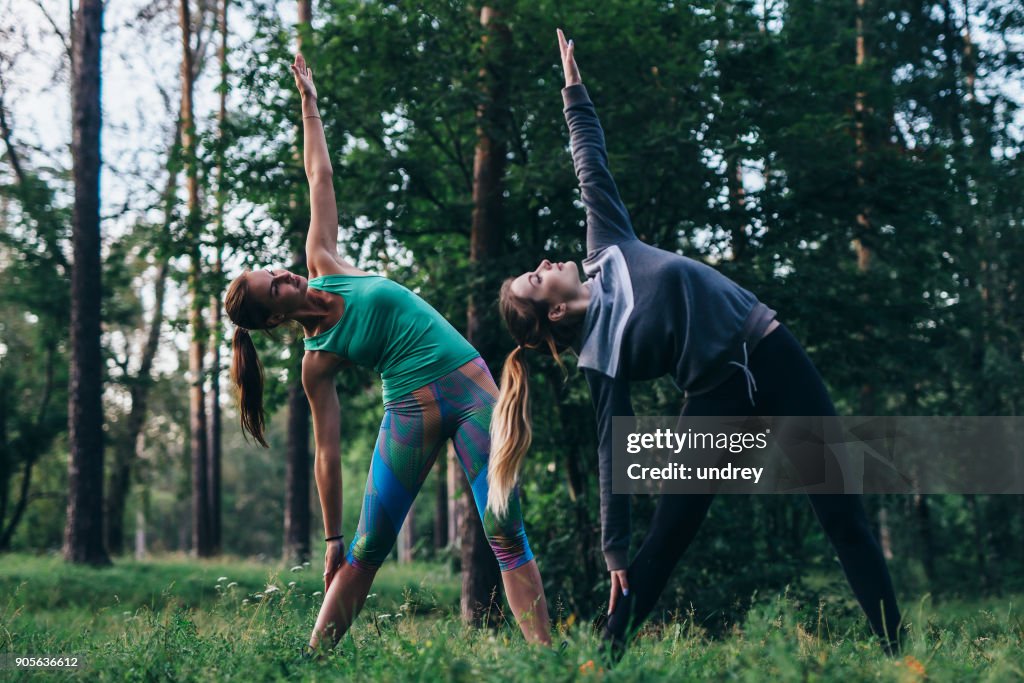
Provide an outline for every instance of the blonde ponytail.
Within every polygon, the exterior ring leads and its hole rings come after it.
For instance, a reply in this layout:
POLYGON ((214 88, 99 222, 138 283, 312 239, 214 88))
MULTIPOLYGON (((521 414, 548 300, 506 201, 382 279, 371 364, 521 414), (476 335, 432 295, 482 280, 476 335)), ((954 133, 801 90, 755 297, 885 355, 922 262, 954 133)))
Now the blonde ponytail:
POLYGON ((555 325, 549 320, 547 304, 516 296, 511 289, 516 278, 510 277, 503 282, 499 295, 500 314, 517 345, 508 355, 502 370, 499 398, 493 412, 490 426, 491 448, 487 479, 489 486, 487 508, 499 517, 504 517, 524 459, 532 441, 532 429, 530 419, 528 377, 525 355, 527 349, 539 350, 546 347, 565 375, 566 371, 559 354, 569 348, 577 333, 577 325, 555 325))
POLYGON ((490 425, 491 447, 487 478, 489 488, 487 506, 498 518, 504 517, 507 511, 509 499, 517 481, 520 468, 532 441, 532 429, 529 410, 528 374, 522 346, 518 346, 507 355, 502 371, 499 397, 493 413, 490 425))

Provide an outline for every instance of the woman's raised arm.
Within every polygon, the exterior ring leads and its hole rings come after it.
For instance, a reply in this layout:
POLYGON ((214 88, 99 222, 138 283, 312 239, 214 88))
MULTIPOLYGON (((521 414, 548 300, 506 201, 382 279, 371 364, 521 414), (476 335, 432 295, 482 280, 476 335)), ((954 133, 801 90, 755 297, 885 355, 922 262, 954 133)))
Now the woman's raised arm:
POLYGON ((587 254, 589 258, 605 247, 636 238, 629 216, 609 169, 604 134, 594 107, 580 78, 574 55, 574 43, 566 40, 560 28, 558 37, 565 78, 565 86, 563 90, 564 112, 570 133, 573 162, 580 185, 581 197, 587 216, 587 254))
POLYGON ((311 71, 301 54, 297 54, 291 68, 302 101, 304 166, 310 190, 310 224, 306 241, 307 266, 311 277, 339 271, 340 259, 337 253, 338 225, 338 214, 333 185, 333 172, 323 127, 317 104, 317 94, 311 71))

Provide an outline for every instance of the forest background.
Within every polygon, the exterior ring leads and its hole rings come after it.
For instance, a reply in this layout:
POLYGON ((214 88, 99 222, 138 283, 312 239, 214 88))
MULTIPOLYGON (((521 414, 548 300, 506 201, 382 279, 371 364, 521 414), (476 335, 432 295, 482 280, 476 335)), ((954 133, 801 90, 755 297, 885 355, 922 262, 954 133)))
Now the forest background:
MULTIPOLYGON (((823 376, 842 415, 1018 415, 1024 400, 1024 199, 1020 73, 1024 10, 1009 0, 885 0, 510 2, 298 2, 188 0, 107 4, 100 52, 91 53, 99 2, 65 5, 45 0, 3 0, 0 15, 0 553, 50 553, 88 564, 169 554, 254 558, 272 565, 317 562, 322 528, 312 477, 308 410, 298 380, 300 333, 260 342, 272 414, 266 451, 242 438, 227 376, 230 330, 219 305, 226 283, 244 267, 302 267, 300 246, 308 218, 306 185, 297 151, 299 108, 287 65, 300 47, 315 72, 334 172, 344 255, 361 267, 394 278, 422 295, 476 345, 496 375, 511 344, 496 314, 500 280, 549 259, 582 259, 584 226, 563 117, 555 27, 574 37, 581 71, 606 130, 611 167, 641 240, 706 262, 757 294, 801 340, 823 376)), ((534 443, 522 476, 526 521, 552 603, 588 620, 600 613, 609 586, 600 553, 594 416, 583 378, 538 358, 532 365, 534 443)), ((723 626, 743 616, 753 594, 789 592, 852 613, 856 607, 808 504, 796 496, 721 498, 672 580, 661 608, 694 608, 706 624, 723 626)), ((947 598, 997 596, 1023 589, 1024 496, 868 496, 866 503, 902 595, 947 598)), ((463 616, 478 620, 497 571, 481 539, 459 469, 443 456, 418 498, 395 553, 397 560, 439 563, 463 577, 463 616)), ((357 368, 340 375, 345 534, 351 539, 382 410, 378 377, 357 368)), ((637 414, 675 414, 683 399, 666 378, 634 390, 637 414)), ((641 538, 654 501, 635 498, 635 535, 641 538)))

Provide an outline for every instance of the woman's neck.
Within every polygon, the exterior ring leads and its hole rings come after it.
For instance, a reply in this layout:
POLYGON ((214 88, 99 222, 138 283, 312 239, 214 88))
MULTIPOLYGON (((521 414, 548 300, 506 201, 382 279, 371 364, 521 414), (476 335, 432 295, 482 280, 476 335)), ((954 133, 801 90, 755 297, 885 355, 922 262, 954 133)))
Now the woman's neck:
POLYGON ((289 318, 299 323, 308 335, 313 336, 323 320, 330 317, 334 310, 335 303, 334 298, 338 299, 341 306, 344 307, 343 298, 331 296, 327 293, 317 289, 307 288, 304 304, 290 314, 289 318))
POLYGON ((566 302, 567 308, 564 322, 569 325, 581 325, 585 316, 590 303, 592 278, 581 284, 577 292, 577 296, 566 302))

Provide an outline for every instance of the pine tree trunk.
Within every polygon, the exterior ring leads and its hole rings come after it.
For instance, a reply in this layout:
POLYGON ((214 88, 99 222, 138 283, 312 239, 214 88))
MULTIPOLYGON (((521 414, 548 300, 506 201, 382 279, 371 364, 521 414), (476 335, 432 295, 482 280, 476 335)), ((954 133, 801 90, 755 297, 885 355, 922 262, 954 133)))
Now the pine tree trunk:
POLYGON ((288 439, 285 490, 285 536, 284 559, 290 564, 300 564, 310 559, 311 553, 310 540, 311 530, 310 507, 310 464, 308 440, 309 418, 308 403, 300 379, 291 382, 288 388, 288 439))
MULTIPOLYGON (((502 243, 503 231, 502 181, 505 169, 506 145, 504 132, 507 127, 506 83, 501 68, 501 53, 509 38, 508 29, 497 11, 485 5, 480 11, 480 20, 486 31, 483 40, 484 66, 481 70, 482 101, 477 111, 477 140, 474 163, 472 226, 470 240, 470 263, 473 274, 487 272, 490 261, 499 255, 502 243)), ((471 487, 466 485, 463 492, 466 513, 462 518, 461 539, 463 589, 461 604, 463 621, 477 625, 496 619, 500 611, 491 606, 500 584, 500 574, 495 557, 488 544, 472 498, 471 487)), ((497 357, 494 329, 480 309, 481 305, 471 294, 467 316, 467 337, 490 365, 497 357)))
POLYGON ((205 376, 206 328, 203 307, 202 269, 199 232, 201 228, 199 194, 195 139, 196 135, 193 105, 193 91, 195 76, 193 51, 191 45, 191 21, 189 0, 180 0, 179 13, 183 56, 181 69, 182 89, 182 152, 186 167, 188 206, 187 214, 190 261, 188 284, 191 300, 189 320, 191 335, 189 350, 190 447, 192 482, 192 536, 193 552, 201 558, 212 555, 208 501, 208 437, 204 386, 205 376))
POLYGON ((433 539, 435 551, 443 551, 448 545, 449 540, 448 529, 448 493, 447 478, 448 460, 445 454, 437 458, 436 464, 437 474, 437 486, 435 500, 434 537, 433 539))
MULTIPOLYGON (((868 149, 865 128, 865 118, 869 112, 865 103, 866 93, 859 88, 855 95, 855 139, 856 151, 855 170, 858 192, 862 194, 867 183, 865 176, 865 160, 868 149)), ((871 267, 872 252, 869 244, 871 227, 870 208, 865 201, 856 214, 853 243, 856 254, 858 271, 865 275, 871 267)), ((857 0, 856 23, 856 53, 855 62, 858 72, 862 71, 866 64, 867 53, 864 22, 866 7, 866 0, 857 0)), ((865 379, 860 387, 859 414, 867 416, 874 415, 877 407, 874 387, 869 380, 865 379)), ((865 341, 870 340, 874 330, 870 324, 865 324, 863 332, 865 341)), ((860 298, 865 307, 870 306, 867 295, 863 293, 860 298)))
POLYGON ((416 505, 414 501, 410 507, 405 520, 399 534, 397 546, 398 550, 398 562, 404 564, 411 562, 413 558, 413 548, 415 544, 415 519, 416 505))
POLYGON ((72 144, 74 191, 72 238, 74 258, 71 276, 71 312, 69 386, 69 490, 63 550, 65 560, 78 563, 109 564, 109 559, 103 541, 103 442, 101 324, 100 187, 101 152, 100 145, 101 119, 101 47, 103 8, 102 0, 81 0, 74 21, 72 63, 72 144))
POLYGON ((732 154, 727 165, 727 177, 729 196, 729 214, 731 235, 732 261, 740 261, 746 253, 749 240, 749 223, 747 219, 745 189, 743 183, 743 171, 741 160, 738 155, 732 154))
MULTIPOLYGON (((310 417, 308 401, 301 383, 301 368, 299 364, 303 351, 300 340, 295 340, 294 361, 289 371, 286 477, 284 536, 284 556, 288 563, 302 563, 311 557, 310 536, 311 529, 310 506, 311 457, 309 441, 310 417)), ((304 193, 299 192, 291 201, 293 214, 292 225, 292 239, 294 244, 292 269, 299 272, 305 271, 307 267, 303 243, 308 229, 309 210, 304 193)), ((311 21, 311 0, 299 0, 297 4, 299 26, 308 27, 311 21)), ((303 137, 301 120, 296 130, 297 147, 296 158, 300 169, 302 165, 301 153, 303 137)), ((297 48, 301 53, 303 46, 301 31, 297 38, 297 48)))
POLYGON ((986 531, 976 495, 968 494, 964 496, 965 502, 971 517, 973 544, 979 584, 983 590, 989 590, 993 584, 992 577, 989 569, 985 541, 986 531))
POLYGON ((879 542, 884 556, 887 561, 893 559, 892 543, 891 538, 891 533, 888 521, 888 513, 887 508, 883 502, 878 512, 879 542))
POLYGON ((146 555, 146 519, 143 505, 140 504, 136 510, 134 544, 134 557, 136 561, 141 561, 145 559, 146 555))
POLYGON ((930 510, 927 495, 917 494, 914 497, 914 507, 921 544, 921 559, 924 571, 930 587, 934 591, 936 583, 935 556, 936 556, 934 539, 930 517, 930 510))
POLYGON ((461 465, 453 444, 450 440, 447 445, 446 487, 447 491, 447 530, 448 544, 456 548, 461 547, 461 538, 459 532, 460 527, 462 492, 466 478, 462 473, 461 465))
MULTIPOLYGON (((213 554, 220 554, 222 549, 221 528, 221 471, 222 449, 222 420, 220 404, 221 352, 223 342, 221 292, 211 297, 211 337, 210 352, 211 378, 209 402, 208 449, 208 500, 207 505, 210 523, 210 545, 213 554)), ((212 280, 218 284, 222 282, 225 190, 224 138, 227 114, 227 35, 228 0, 219 0, 217 22, 221 41, 218 53, 221 83, 219 98, 217 171, 218 185, 217 189, 215 241, 216 254, 212 280)))

